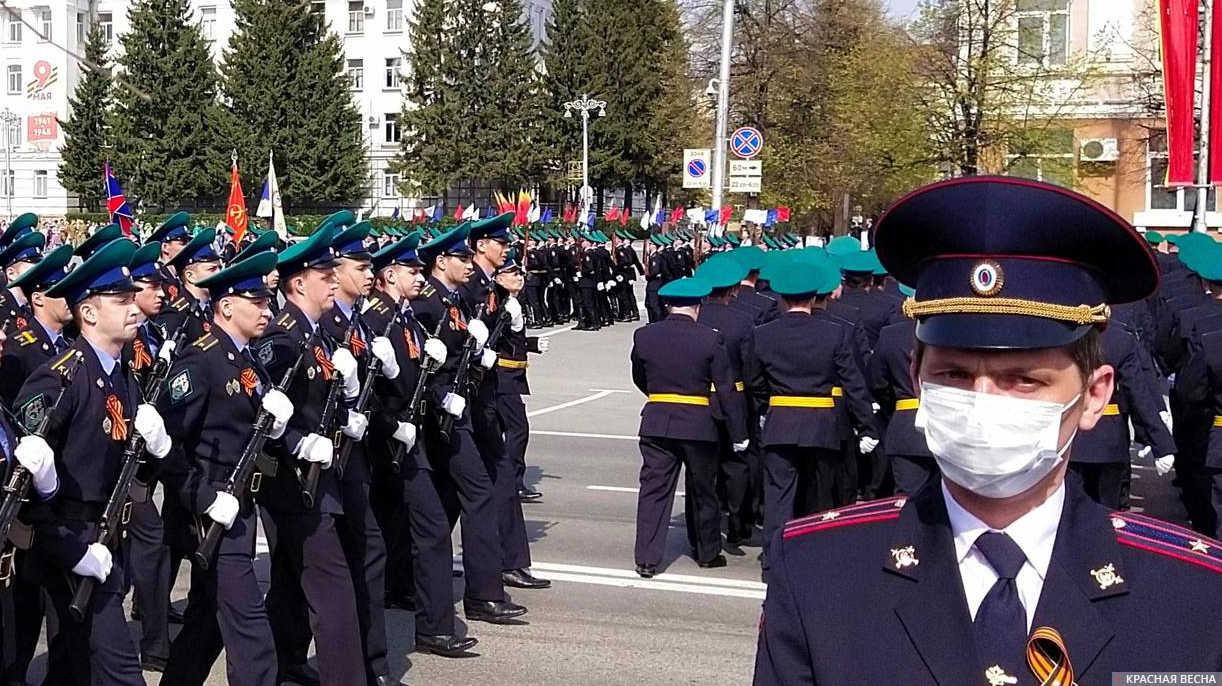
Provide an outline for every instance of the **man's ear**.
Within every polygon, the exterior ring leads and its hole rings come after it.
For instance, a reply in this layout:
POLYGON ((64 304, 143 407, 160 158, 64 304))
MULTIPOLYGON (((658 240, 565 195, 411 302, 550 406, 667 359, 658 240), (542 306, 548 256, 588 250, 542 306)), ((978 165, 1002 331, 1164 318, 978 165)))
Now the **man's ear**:
POLYGON ((1082 402, 1084 407, 1083 413, 1079 420, 1079 431, 1088 431, 1094 428, 1102 416, 1105 409, 1112 399, 1115 381, 1115 372, 1113 367, 1109 365, 1102 365, 1091 373, 1084 390, 1082 402))

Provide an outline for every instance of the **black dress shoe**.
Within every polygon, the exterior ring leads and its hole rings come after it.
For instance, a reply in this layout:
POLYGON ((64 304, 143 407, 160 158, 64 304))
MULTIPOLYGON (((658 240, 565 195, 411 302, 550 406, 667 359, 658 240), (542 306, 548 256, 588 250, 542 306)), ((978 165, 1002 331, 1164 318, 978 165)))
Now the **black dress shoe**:
POLYGON ((527 608, 508 601, 482 601, 464 600, 464 612, 468 621, 483 621, 495 624, 512 624, 516 618, 526 614, 527 608))
POLYGON ((468 651, 477 644, 478 640, 473 637, 460 638, 452 635, 430 635, 416 634, 416 652, 430 653, 438 656, 454 658, 472 656, 468 651))
POLYGON ((371 686, 409 686, 408 682, 400 680, 395 680, 387 676, 378 676, 371 682, 371 686))
POLYGON ((657 569, 655 565, 650 565, 638 564, 636 567, 636 573, 643 578, 653 578, 657 573, 657 569))
POLYGON ((416 609, 413 597, 408 597, 386 596, 384 600, 384 607, 387 609, 396 609, 414 613, 416 609))
POLYGON ((699 568, 719 568, 727 566, 727 560, 725 556, 721 554, 719 554, 707 562, 697 562, 699 568))
POLYGON ((286 682, 297 684, 300 686, 321 686, 320 677, 316 669, 305 663, 289 667, 281 672, 278 680, 282 684, 286 682))
POLYGON ((531 589, 544 589, 551 586, 551 581, 534 577, 526 568, 511 570, 502 572, 502 580, 504 585, 516 588, 531 589))
POLYGON ((155 656, 141 656, 141 669, 144 671, 149 671, 161 673, 165 671, 168 659, 155 656))
POLYGON ((518 499, 523 502, 531 502, 542 498, 543 494, 540 492, 527 488, 522 489, 518 489, 517 494, 518 499))

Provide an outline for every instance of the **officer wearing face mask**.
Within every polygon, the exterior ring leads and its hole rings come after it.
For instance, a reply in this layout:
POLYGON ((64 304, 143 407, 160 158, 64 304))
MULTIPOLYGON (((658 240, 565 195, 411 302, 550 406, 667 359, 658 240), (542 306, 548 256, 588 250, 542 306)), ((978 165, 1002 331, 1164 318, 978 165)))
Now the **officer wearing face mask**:
POLYGON ((1222 660, 1215 624, 1222 607, 1222 543, 1142 515, 1111 511, 1087 497, 1079 478, 1066 473, 1076 434, 1094 429, 1112 400, 1116 371, 1105 363, 1099 337, 1111 318, 1109 305, 1139 301, 1158 287, 1157 265, 1147 245, 1125 220, 1096 203, 1064 189, 1015 178, 969 177, 920 188, 899 201, 880 219, 875 240, 880 261, 901 283, 916 285, 915 297, 903 310, 917 322, 912 371, 920 401, 915 418, 941 473, 912 495, 850 506, 790 522, 772 541, 765 571, 767 585, 754 680, 758 684, 1107 684, 1118 671, 1214 671, 1222 660))

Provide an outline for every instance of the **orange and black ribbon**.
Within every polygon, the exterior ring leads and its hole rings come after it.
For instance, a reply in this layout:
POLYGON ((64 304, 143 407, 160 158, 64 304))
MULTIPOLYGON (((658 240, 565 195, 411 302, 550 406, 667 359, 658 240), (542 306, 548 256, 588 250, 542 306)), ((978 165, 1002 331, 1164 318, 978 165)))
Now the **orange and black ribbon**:
POLYGON ((132 362, 134 370, 141 370, 152 364, 152 358, 142 340, 138 336, 132 341, 133 351, 133 358, 132 362))
POLYGON ((18 330, 25 329, 27 326, 27 320, 21 316, 16 316, 15 323, 18 330))
POLYGON ((257 386, 258 378, 254 370, 250 367, 246 367, 241 371, 239 379, 244 390, 248 396, 252 395, 257 386))
POLYGON ((106 410, 111 422, 110 437, 116 441, 125 441, 128 435, 128 431, 124 418, 122 401, 115 395, 111 394, 106 399, 106 410))
POLYGON ((415 340, 415 336, 409 328, 404 327, 404 336, 409 354, 409 359, 419 359, 420 355, 420 350, 415 340))
POLYGON ((349 337, 348 346, 355 357, 360 357, 364 352, 367 346, 359 331, 359 327, 353 327, 349 337))
POLYGON ((1074 686, 1074 671, 1063 639, 1056 629, 1049 627, 1038 627, 1032 633, 1027 643, 1027 661, 1040 686, 1074 686))
POLYGON ((460 313, 457 307, 451 306, 449 309, 449 315, 455 326, 459 330, 463 331, 467 330, 467 323, 461 319, 460 313))
POLYGON ((324 381, 330 381, 334 372, 334 366, 322 347, 315 345, 314 350, 315 357, 321 368, 324 381))
POLYGON ((178 289, 176 285, 171 283, 166 285, 166 289, 168 297, 172 301, 178 299, 178 289))
POLYGON ((497 302, 495 292, 494 290, 490 290, 488 294, 487 303, 487 312, 490 314, 495 312, 497 308, 497 302))

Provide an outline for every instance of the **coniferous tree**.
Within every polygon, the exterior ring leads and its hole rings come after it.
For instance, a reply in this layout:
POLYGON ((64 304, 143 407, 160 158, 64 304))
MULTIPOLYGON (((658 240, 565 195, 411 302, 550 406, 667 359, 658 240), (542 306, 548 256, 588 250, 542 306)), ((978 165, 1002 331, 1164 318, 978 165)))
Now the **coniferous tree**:
POLYGON ((485 161, 481 175, 509 192, 539 182, 547 164, 547 142, 543 134, 550 103, 544 93, 529 25, 524 17, 520 0, 499 0, 494 10, 489 12, 491 39, 485 42, 488 52, 486 56, 489 79, 484 88, 487 110, 485 120, 490 123, 480 141, 483 148, 485 161))
POLYGON ((109 144, 106 117, 113 100, 106 39, 100 25, 95 23, 87 36, 85 48, 86 59, 96 68, 82 67, 86 70, 69 101, 70 117, 66 120, 60 120, 59 124, 64 130, 65 140, 60 149, 62 162, 57 171, 58 177, 63 186, 78 197, 82 206, 88 211, 96 211, 101 205, 104 195, 101 180, 109 144))
POLYGON ((220 117, 216 101, 217 79, 209 48, 195 20, 188 0, 135 0, 128 10, 130 30, 121 37, 124 52, 119 61, 126 82, 135 87, 118 89, 111 121, 115 169, 127 179, 129 192, 148 206, 164 208, 200 198, 219 197, 227 186, 228 150, 222 156, 216 136, 220 117))
POLYGON ((568 118, 564 117, 563 104, 585 95, 596 96, 594 78, 585 59, 589 50, 585 43, 590 37, 584 30, 587 0, 555 0, 547 26, 545 40, 541 47, 545 69, 543 80, 550 107, 544 110, 545 132, 548 136, 550 153, 559 160, 559 173, 551 175, 551 183, 563 187, 567 182, 567 163, 573 161, 580 161, 582 152, 581 121, 577 113, 568 118))

